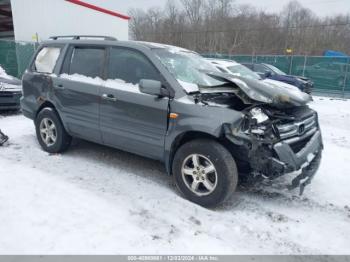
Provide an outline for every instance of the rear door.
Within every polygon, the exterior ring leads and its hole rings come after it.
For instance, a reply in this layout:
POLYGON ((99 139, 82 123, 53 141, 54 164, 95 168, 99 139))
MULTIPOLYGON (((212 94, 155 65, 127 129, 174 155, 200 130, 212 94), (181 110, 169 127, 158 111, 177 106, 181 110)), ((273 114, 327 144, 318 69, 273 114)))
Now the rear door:
POLYGON ((104 70, 106 55, 106 48, 98 46, 75 45, 69 48, 64 61, 61 73, 53 82, 56 104, 60 111, 69 132, 74 135, 85 139, 97 142, 102 142, 99 126, 99 89, 103 84, 102 77, 104 70))
POLYGON ((133 49, 118 47, 114 47, 109 49, 108 77, 105 86, 100 89, 101 102, 100 109, 100 125, 104 143, 124 150, 157 159, 162 160, 164 152, 164 141, 167 130, 168 108, 169 98, 163 98, 141 93, 138 86, 141 79, 147 79, 163 81, 162 77, 157 69, 149 59, 141 52, 133 49))

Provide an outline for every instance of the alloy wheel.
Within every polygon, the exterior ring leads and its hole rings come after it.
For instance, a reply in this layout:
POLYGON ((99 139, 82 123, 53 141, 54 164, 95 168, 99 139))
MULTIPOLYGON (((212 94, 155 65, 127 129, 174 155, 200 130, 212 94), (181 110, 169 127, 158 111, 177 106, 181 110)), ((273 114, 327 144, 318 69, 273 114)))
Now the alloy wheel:
POLYGON ((54 145, 57 139, 57 131, 56 127, 54 123, 51 119, 47 118, 43 118, 40 124, 40 135, 42 140, 48 147, 54 145))
POLYGON ((185 184, 192 192, 198 196, 203 196, 210 195, 215 189, 217 185, 218 178, 216 169, 213 163, 206 157, 200 154, 190 154, 183 162, 181 173, 182 173, 182 178, 185 184))

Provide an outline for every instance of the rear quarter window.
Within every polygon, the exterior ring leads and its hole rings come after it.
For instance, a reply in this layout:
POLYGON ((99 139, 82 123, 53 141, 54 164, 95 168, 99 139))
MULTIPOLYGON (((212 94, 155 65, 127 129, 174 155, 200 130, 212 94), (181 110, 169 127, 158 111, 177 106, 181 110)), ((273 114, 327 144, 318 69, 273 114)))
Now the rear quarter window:
POLYGON ((57 47, 44 47, 38 53, 34 62, 34 69, 36 72, 45 73, 53 73, 55 66, 61 51, 61 48, 57 47))

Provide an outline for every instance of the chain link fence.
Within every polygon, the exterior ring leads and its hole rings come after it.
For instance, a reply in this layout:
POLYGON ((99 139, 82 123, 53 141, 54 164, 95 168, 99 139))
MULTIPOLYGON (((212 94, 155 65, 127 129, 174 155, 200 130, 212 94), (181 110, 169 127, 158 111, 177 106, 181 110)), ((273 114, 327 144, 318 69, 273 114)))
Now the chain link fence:
POLYGON ((36 43, 24 42, 18 42, 6 40, 0 40, 0 66, 5 69, 8 74, 14 76, 21 78, 23 73, 27 67, 38 45, 36 43))
MULTIPOLYGON (((261 63, 267 63, 275 66, 288 74, 309 77, 315 84, 315 92, 320 94, 344 97, 350 98, 350 57, 327 57, 305 56, 266 55, 262 56, 240 55, 208 54, 204 54, 205 57, 234 60, 238 62, 261 63)), ((19 77, 20 79, 27 66, 38 45, 35 43, 0 40, 0 66, 4 68, 8 74, 19 77)))
POLYGON ((240 63, 264 63, 273 65, 289 75, 305 76, 314 81, 315 87, 314 91, 321 94, 344 97, 350 97, 350 57, 331 57, 309 56, 297 56, 275 55, 252 56, 248 55, 233 55, 211 54, 205 54, 204 57, 233 60, 240 63))

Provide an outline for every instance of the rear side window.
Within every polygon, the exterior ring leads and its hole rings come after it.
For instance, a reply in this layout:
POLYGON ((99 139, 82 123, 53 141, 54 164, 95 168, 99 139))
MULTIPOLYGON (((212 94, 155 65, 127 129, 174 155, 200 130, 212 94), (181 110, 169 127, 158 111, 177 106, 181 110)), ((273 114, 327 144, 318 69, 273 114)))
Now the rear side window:
POLYGON ((139 83, 141 79, 145 79, 161 81, 160 74, 153 64, 140 52, 129 49, 121 48, 111 48, 109 65, 108 76, 109 79, 117 80, 121 80, 127 83, 130 83, 135 85, 139 83))
POLYGON ((34 63, 35 69, 35 71, 42 73, 53 73, 56 63, 61 51, 61 48, 55 47, 43 47, 39 52, 36 58, 34 63))
MULTIPOLYGON (((76 74, 82 75, 94 78, 97 77, 101 77, 103 71, 105 55, 105 48, 95 48, 75 47, 71 55, 69 68, 67 73, 71 75, 76 74)), ((68 59, 70 58, 65 58, 68 59)))

